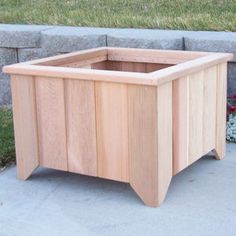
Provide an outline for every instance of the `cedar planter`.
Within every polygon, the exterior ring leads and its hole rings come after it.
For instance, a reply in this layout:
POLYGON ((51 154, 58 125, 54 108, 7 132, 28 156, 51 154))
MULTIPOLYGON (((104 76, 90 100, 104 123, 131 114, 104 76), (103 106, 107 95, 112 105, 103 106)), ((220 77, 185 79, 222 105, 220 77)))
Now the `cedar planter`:
POLYGON ((227 61, 233 58, 231 54, 208 53, 200 52, 154 50, 119 48, 97 48, 4 67, 4 72, 11 74, 11 79, 18 175, 19 179, 27 179, 35 168, 40 166, 120 181, 129 183, 145 204, 152 206, 158 206, 164 199, 172 177, 180 171, 213 149, 218 159, 224 158, 225 152, 226 87, 226 79, 227 61))

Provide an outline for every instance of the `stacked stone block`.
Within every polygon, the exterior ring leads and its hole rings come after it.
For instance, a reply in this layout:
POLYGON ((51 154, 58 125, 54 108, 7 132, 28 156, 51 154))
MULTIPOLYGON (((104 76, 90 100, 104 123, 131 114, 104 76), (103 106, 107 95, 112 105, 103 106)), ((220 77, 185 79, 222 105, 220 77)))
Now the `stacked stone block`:
POLYGON ((233 61, 229 63, 228 72, 228 95, 236 94, 236 33, 228 32, 212 32, 168 30, 134 29, 116 29, 102 28, 80 27, 50 26, 26 25, 20 25, 0 24, 0 105, 11 104, 10 93, 9 77, 2 73, 2 67, 6 65, 59 54, 64 53, 91 48, 106 46, 115 47, 153 48, 154 49, 186 50, 195 51, 203 51, 226 52, 234 53, 235 57, 233 61))

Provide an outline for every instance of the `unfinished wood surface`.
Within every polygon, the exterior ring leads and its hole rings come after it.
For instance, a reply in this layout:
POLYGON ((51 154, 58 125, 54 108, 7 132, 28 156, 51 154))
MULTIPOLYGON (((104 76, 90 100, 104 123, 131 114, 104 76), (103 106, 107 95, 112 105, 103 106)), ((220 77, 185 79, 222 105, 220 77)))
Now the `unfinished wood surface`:
POLYGON ((150 63, 146 63, 146 73, 154 72, 155 71, 166 68, 174 65, 172 64, 164 64, 150 63))
POLYGON ((200 72, 190 75, 189 84, 189 164, 193 163, 195 161, 200 158, 203 154, 203 111, 204 111, 203 107, 204 101, 203 102, 204 94, 204 73, 205 72, 201 71, 200 72))
POLYGON ((102 47, 101 48, 97 48, 84 50, 76 52, 68 53, 40 59, 33 60, 29 62, 24 62, 21 64, 31 64, 31 65, 35 64, 39 65, 56 66, 62 66, 75 63, 80 63, 80 65, 85 65, 108 59, 107 58, 107 49, 102 47))
POLYGON ((97 132, 97 144, 98 166, 98 176, 100 177, 126 182, 128 182, 128 138, 127 95, 127 85, 123 84, 110 83, 100 82, 95 82, 96 94, 96 110, 97 132))
POLYGON ((156 87, 130 85, 128 88, 128 104, 129 126, 129 167, 130 185, 143 201, 147 205, 153 206, 157 204, 158 184, 157 180, 158 176, 157 137, 157 91, 156 87))
POLYGON ((151 76, 147 73, 116 71, 96 69, 91 70, 91 69, 80 68, 62 67, 48 66, 32 65, 28 65, 20 64, 13 66, 5 67, 5 72, 14 74, 17 70, 17 74, 21 74, 28 75, 44 77, 49 77, 57 79, 66 78, 68 79, 83 80, 106 82, 121 83, 135 84, 154 85, 157 83, 156 79, 151 76))
POLYGON ((106 61, 102 61, 100 62, 99 62, 91 64, 91 69, 104 70, 106 70, 107 65, 106 67, 106 61))
POLYGON ((188 165, 189 151, 189 78, 190 77, 186 76, 173 81, 173 173, 174 175, 184 169, 188 165))
MULTIPOLYGON (((173 172, 173 165, 172 142, 172 81, 163 85, 157 87, 157 156, 158 160, 157 167, 157 175, 158 173, 157 180, 158 188, 157 203, 156 205, 160 205, 164 200, 170 183, 172 178, 173 172)), ((155 206, 155 201, 153 205, 155 206)))
POLYGON ((233 54, 216 53, 212 53, 203 57, 181 63, 162 70, 152 72, 148 74, 150 76, 157 81, 157 85, 160 85, 187 75, 201 71, 217 64, 220 63, 230 60, 233 58, 233 54))
POLYGON ((123 71, 136 72, 145 73, 146 71, 146 64, 144 63, 134 62, 136 63, 130 62, 121 62, 121 70, 123 71))
POLYGON ((96 138, 95 115, 95 110, 94 81, 87 81, 65 80, 65 93, 66 115, 67 136, 68 158, 68 169, 69 171, 83 174, 97 176, 97 166, 96 143, 96 138))
POLYGON ((63 170, 67 170, 67 159, 66 136, 65 106, 64 95, 64 84, 62 79, 57 79, 37 77, 36 80, 36 97, 37 111, 39 135, 40 159, 40 165, 45 167, 58 169, 63 170))
POLYGON ((191 52, 171 50, 164 50, 148 49, 126 48, 116 48, 108 47, 108 60, 121 61, 139 62, 150 63, 174 64, 182 63, 183 62, 201 57, 209 54, 210 53, 202 52, 191 52))
POLYGON ((4 67, 3 72, 14 74, 12 82, 13 105, 18 173, 19 178, 26 179, 39 164, 46 167, 101 177, 129 183, 146 205, 153 206, 159 205, 165 198, 172 176, 191 164, 209 151, 214 149, 218 159, 222 159, 225 154, 226 91, 226 85, 227 61, 233 58, 233 54, 190 52, 118 48, 100 48, 37 60, 4 67), (173 151, 172 148, 172 134, 173 136, 173 151))
POLYGON ((217 66, 217 86, 216 84, 217 90, 217 96, 216 117, 216 146, 215 150, 217 159, 222 159, 225 157, 226 141, 225 139, 226 135, 226 110, 227 90, 227 65, 226 63, 222 63, 217 66))
POLYGON ((203 102, 203 141, 202 139, 203 145, 203 151, 202 155, 204 155, 215 148, 216 125, 216 97, 217 71, 217 67, 215 66, 210 68, 209 68, 204 71, 204 80, 203 97, 204 101, 203 102))
POLYGON ((96 63, 102 62, 107 59, 107 56, 100 56, 96 57, 80 61, 76 61, 68 63, 69 62, 65 62, 64 64, 55 65, 58 66, 64 67, 81 68, 91 68, 91 64, 96 63))
POLYGON ((34 76, 62 78, 67 78, 85 80, 89 80, 109 82, 122 83, 134 84, 153 85, 160 85, 178 78, 185 76, 186 74, 193 73, 205 69, 218 63, 224 62, 233 58, 232 54, 213 53, 206 56, 190 61, 157 71, 156 72, 146 73, 131 72, 102 70, 94 70, 81 68, 59 67, 51 66, 33 65, 21 63, 16 65, 4 66, 4 73, 17 74, 30 75, 34 76))
POLYGON ((122 71, 122 66, 121 68, 122 62, 116 61, 107 61, 105 62, 106 64, 106 70, 117 71, 122 71))
POLYGON ((34 78, 30 76, 22 76, 12 75, 11 80, 11 86, 13 109, 14 126, 15 142, 16 150, 17 170, 17 174, 18 178, 24 180, 28 178, 39 164, 38 142, 36 110, 35 101, 35 89, 34 78))

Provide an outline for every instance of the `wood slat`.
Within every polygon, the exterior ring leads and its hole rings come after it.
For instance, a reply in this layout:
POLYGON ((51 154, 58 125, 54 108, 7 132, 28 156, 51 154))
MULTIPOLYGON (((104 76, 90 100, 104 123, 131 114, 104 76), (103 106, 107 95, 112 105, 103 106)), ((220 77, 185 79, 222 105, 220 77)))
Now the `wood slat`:
POLYGON ((30 76, 25 76, 13 75, 11 78, 11 86, 12 96, 14 125, 15 143, 16 148, 17 170, 17 174, 18 178, 24 180, 28 178, 32 173, 35 168, 39 165, 38 141, 37 124, 36 110, 35 99, 35 89, 34 78, 30 76))
POLYGON ((188 166, 189 148, 189 91, 189 78, 190 77, 186 76, 173 81, 173 163, 173 174, 176 174, 188 166))
POLYGON ((226 145, 226 110, 227 90, 227 63, 222 63, 217 66, 217 100, 216 121, 216 151, 216 158, 218 159, 222 159, 225 157, 226 145))
POLYGON ((157 86, 157 128, 158 132, 157 137, 157 149, 158 161, 157 166, 158 180, 157 178, 158 184, 158 205, 160 205, 164 200, 167 193, 168 188, 172 178, 173 172, 173 164, 172 141, 172 81, 161 86, 157 86))
POLYGON ((67 156, 66 139, 65 112, 64 89, 64 84, 62 79, 45 78, 41 77, 36 77, 36 92, 37 112, 38 122, 39 136, 40 158, 40 165, 46 167, 58 169, 63 170, 67 170, 67 156))
POLYGON ((129 161, 130 183, 132 187, 144 202, 146 204, 150 206, 158 206, 165 198, 172 176, 172 84, 169 83, 157 88, 145 86, 129 86, 128 90, 129 114, 129 161))
POLYGON ((157 91, 156 87, 130 85, 128 88, 128 97, 129 129, 129 165, 130 185, 145 203, 151 206, 157 205, 158 184, 157 180, 158 176, 158 172, 157 170, 158 166, 157 147, 157 91))
POLYGON ((102 47, 100 48, 96 48, 78 51, 54 56, 40 59, 33 60, 29 62, 23 62, 22 64, 40 65, 55 66, 61 66, 66 64, 75 63, 79 63, 84 65, 93 63, 95 60, 95 62, 102 61, 107 59, 107 49, 102 47))
POLYGON ((108 60, 121 61, 139 62, 150 63, 175 64, 180 63, 190 60, 198 58, 209 54, 210 53, 202 52, 192 52, 168 50, 147 49, 129 48, 114 48, 108 47, 108 60))
POLYGON ((123 84, 110 83, 100 82, 95 82, 96 96, 96 110, 97 132, 97 144, 98 166, 98 176, 100 177, 126 182, 128 182, 128 138, 127 95, 127 85, 123 84))
POLYGON ((156 71, 149 73, 149 75, 157 80, 157 85, 162 85, 160 84, 166 83, 172 80, 179 79, 177 78, 183 77, 189 74, 196 73, 200 71, 204 70, 219 63, 222 63, 232 59, 233 58, 233 54, 216 53, 212 53, 210 54, 205 56, 201 58, 197 58, 197 59, 184 62, 185 63, 178 64, 168 68, 160 70, 161 71, 156 71))
POLYGON ((172 64, 163 64, 151 63, 147 63, 146 66, 146 72, 148 73, 156 71, 162 69, 172 66, 174 65, 172 64))
POLYGON ((214 149, 215 145, 216 127, 216 95, 217 73, 217 68, 218 67, 214 66, 209 68, 204 71, 204 89, 203 94, 204 98, 204 102, 203 107, 204 105, 203 116, 203 155, 214 149))
POLYGON ((135 62, 136 63, 130 62, 121 62, 121 70, 123 71, 136 72, 145 73, 146 71, 146 67, 145 63, 141 63, 135 62))
POLYGON ((68 157, 68 170, 72 172, 95 176, 97 175, 97 166, 96 143, 96 138, 95 115, 95 100, 94 81, 85 81, 65 80, 65 93, 66 113, 67 135, 68 157))
POLYGON ((200 158, 203 154, 203 114, 204 92, 203 94, 204 88, 204 73, 205 72, 201 71, 200 72, 190 75, 189 84, 189 164, 193 163, 195 161, 200 158))

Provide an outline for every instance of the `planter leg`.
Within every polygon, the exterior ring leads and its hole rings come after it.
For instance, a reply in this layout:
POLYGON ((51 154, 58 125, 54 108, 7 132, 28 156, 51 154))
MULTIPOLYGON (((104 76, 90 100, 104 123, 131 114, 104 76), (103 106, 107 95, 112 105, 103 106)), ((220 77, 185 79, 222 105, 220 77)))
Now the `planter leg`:
POLYGON ((215 156, 215 159, 220 160, 224 159, 225 155, 225 148, 222 148, 222 147, 218 149, 214 149, 213 152, 215 156))
POLYGON ((147 206, 158 207, 164 200, 173 174, 172 169, 172 83, 166 83, 156 89, 150 86, 144 87, 136 86, 129 90, 129 106, 130 110, 129 123, 129 181, 131 186, 147 206))
POLYGON ((12 76, 11 81, 12 100, 13 106, 14 129, 15 139, 16 152, 17 170, 17 177, 22 180, 26 180, 39 165, 37 131, 36 111, 35 98, 35 90, 34 81, 33 77, 27 76, 12 76))
POLYGON ((159 181, 143 179, 143 181, 140 177, 140 182, 138 183, 130 183, 131 186, 136 193, 141 199, 144 203, 146 205, 152 207, 158 207, 165 199, 168 189, 170 182, 163 181, 159 180, 159 181))
POLYGON ((216 121, 216 143, 215 150, 213 151, 215 155, 215 158, 219 160, 223 159, 225 157, 226 143, 226 113, 227 93, 226 95, 227 87, 227 76, 226 78, 227 72, 227 65, 228 64, 224 63, 218 65, 217 70, 218 74, 217 79, 217 94, 221 94, 217 96, 217 100, 216 121))

